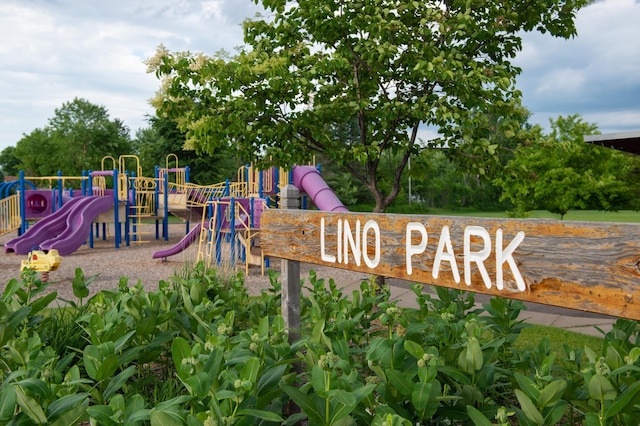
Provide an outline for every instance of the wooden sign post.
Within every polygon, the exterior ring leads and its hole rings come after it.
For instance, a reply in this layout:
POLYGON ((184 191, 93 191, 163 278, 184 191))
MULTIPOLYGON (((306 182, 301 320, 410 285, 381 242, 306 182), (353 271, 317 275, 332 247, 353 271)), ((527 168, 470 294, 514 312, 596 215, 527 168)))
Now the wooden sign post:
POLYGON ((581 222, 546 220, 485 219, 481 218, 353 213, 333 213, 320 211, 268 210, 261 216, 261 243, 267 256, 345 269, 526 301, 640 320, 640 224, 581 222))

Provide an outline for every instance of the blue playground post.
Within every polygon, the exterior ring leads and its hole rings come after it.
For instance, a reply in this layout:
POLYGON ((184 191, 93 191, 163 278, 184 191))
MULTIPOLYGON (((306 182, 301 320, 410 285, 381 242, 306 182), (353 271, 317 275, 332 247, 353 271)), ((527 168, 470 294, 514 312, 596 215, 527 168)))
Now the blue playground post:
POLYGON ((20 199, 19 204, 20 202, 20 207, 21 225, 19 231, 19 235, 22 235, 28 229, 28 224, 26 218, 26 208, 25 185, 25 180, 24 171, 20 169, 19 176, 19 183, 20 199))
POLYGON ((215 224, 214 222, 215 230, 209 230, 214 232, 215 240, 216 244, 215 247, 216 265, 220 266, 221 260, 221 239, 222 217, 222 203, 216 203, 216 216, 218 220, 215 224))
POLYGON ((168 218, 169 214, 168 199, 168 187, 169 189, 168 180, 168 175, 169 174, 165 173, 163 182, 164 188, 164 207, 163 230, 163 234, 166 241, 168 241, 168 218))
POLYGON ((113 194, 114 200, 114 221, 115 227, 114 225, 115 248, 119 248, 121 241, 121 231, 119 217, 119 212, 118 189, 118 170, 114 168, 113 172, 113 176, 114 188, 113 194))
POLYGON ((155 225, 155 237, 157 241, 160 238, 159 233, 159 222, 157 218, 158 214, 159 206, 159 200, 160 190, 158 181, 159 175, 159 167, 156 165, 154 169, 154 178, 156 183, 154 193, 155 191, 154 204, 154 209, 153 207, 154 216, 156 216, 155 225))
POLYGON ((231 268, 235 268, 235 199, 233 196, 230 200, 229 209, 230 209, 229 214, 229 221, 230 233, 229 237, 230 245, 230 250, 231 268))
POLYGON ((87 173, 84 169, 81 174, 83 178, 81 181, 81 194, 82 196, 86 196, 87 194, 87 187, 88 187, 87 183, 87 179, 83 179, 87 176, 87 173))
MULTIPOLYGON (((58 208, 61 208, 63 204, 63 182, 62 175, 63 177, 62 171, 58 171, 57 173, 58 179, 57 181, 58 185, 57 192, 58 190, 58 208)), ((53 205, 52 206, 52 211, 56 211, 55 204, 53 205)))

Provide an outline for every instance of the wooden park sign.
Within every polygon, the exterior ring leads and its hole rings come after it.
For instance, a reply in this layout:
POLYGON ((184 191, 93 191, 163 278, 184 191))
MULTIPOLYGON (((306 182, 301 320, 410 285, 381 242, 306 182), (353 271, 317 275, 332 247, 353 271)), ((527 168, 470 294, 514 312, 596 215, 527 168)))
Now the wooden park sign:
POLYGON ((267 210, 261 216, 261 244, 267 256, 332 267, 486 294, 632 319, 640 321, 640 224, 580 222, 545 220, 517 220, 458 217, 352 213, 294 210, 267 210))

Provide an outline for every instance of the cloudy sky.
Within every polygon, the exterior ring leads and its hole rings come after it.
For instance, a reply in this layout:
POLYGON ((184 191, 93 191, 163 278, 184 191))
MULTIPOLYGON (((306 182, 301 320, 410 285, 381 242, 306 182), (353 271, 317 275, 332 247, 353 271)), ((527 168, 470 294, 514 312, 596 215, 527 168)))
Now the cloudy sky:
MULTIPOLYGON (((250 0, 0 0, 0 150, 15 145, 22 136, 47 125, 48 120, 63 103, 79 97, 107 108, 112 119, 119 118, 131 129, 132 137, 138 128, 146 127, 146 116, 154 114, 148 103, 159 85, 155 77, 147 73, 143 61, 154 54, 156 47, 162 42, 169 50, 213 53, 221 49, 231 50, 242 43, 241 23, 244 18, 253 16, 259 8, 250 0)), ((533 112, 532 122, 547 126, 550 117, 579 113, 588 121, 597 124, 603 133, 640 130, 640 0, 605 0, 594 3, 580 12, 577 21, 579 37, 566 41, 536 34, 525 34, 523 49, 516 63, 524 69, 518 84, 524 95, 524 105, 533 112)))

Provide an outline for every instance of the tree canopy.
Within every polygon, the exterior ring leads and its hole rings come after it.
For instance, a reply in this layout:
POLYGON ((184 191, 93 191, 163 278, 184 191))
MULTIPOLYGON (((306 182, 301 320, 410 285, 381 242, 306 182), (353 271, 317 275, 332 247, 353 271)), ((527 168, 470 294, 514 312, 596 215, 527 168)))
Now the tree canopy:
POLYGON ((521 32, 535 30, 561 37, 575 36, 574 13, 589 0, 560 0, 525 2, 519 0, 425 1, 386 0, 347 1, 333 0, 261 0, 269 15, 244 22, 245 43, 236 56, 184 52, 170 53, 162 45, 146 65, 164 82, 153 103, 160 114, 175 119, 187 134, 187 145, 206 152, 225 145, 238 152, 242 159, 287 166, 310 160, 314 153, 321 153, 349 171, 370 190, 376 200, 376 211, 384 211, 399 193, 401 175, 410 157, 421 149, 418 137, 422 126, 435 126, 441 135, 434 143, 454 148, 463 145, 475 156, 495 155, 496 149, 486 136, 497 131, 511 137, 517 129, 511 119, 519 111, 520 93, 515 86, 515 77, 521 71, 510 62, 521 48, 521 32), (378 185, 380 161, 387 153, 397 160, 392 177, 394 185, 384 194, 378 185), (337 137, 335 129, 353 122, 357 132, 350 137, 337 137), (487 116, 500 117, 500 128, 488 128, 487 116))
POLYGON ((105 107, 93 104, 85 99, 76 98, 72 101, 66 102, 61 107, 56 109, 54 115, 42 129, 36 129, 17 142, 13 155, 19 160, 20 166, 30 176, 53 176, 59 171, 68 176, 79 175, 83 170, 100 169, 102 157, 110 155, 115 157, 132 152, 128 128, 118 119, 111 120, 105 107))
POLYGON ((610 149, 584 143, 584 136, 599 133, 595 124, 585 122, 578 114, 565 117, 560 116, 555 120, 550 120, 551 129, 548 135, 542 137, 535 143, 519 147, 514 158, 508 163, 503 176, 495 181, 503 188, 502 198, 511 202, 514 207, 512 214, 516 216, 525 216, 534 209, 543 209, 559 215, 562 219, 571 209, 582 209, 617 210, 622 206, 626 207, 634 195, 633 184, 628 181, 634 170, 634 164, 628 155, 610 149))
MULTIPOLYGON (((150 127, 138 130, 136 136, 132 142, 135 153, 140 157, 142 168, 146 175, 152 175, 155 166, 165 167, 167 162, 167 154, 174 154, 178 157, 179 167, 190 166, 190 182, 206 185, 222 182, 233 177, 241 164, 232 152, 221 148, 214 150, 213 154, 198 155, 194 150, 188 150, 184 148, 185 136, 177 127, 175 122, 163 117, 149 117, 150 127)), ((175 167, 173 156, 170 160, 169 167, 175 167)))

